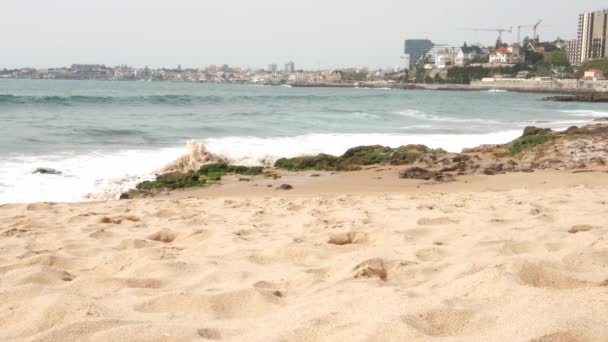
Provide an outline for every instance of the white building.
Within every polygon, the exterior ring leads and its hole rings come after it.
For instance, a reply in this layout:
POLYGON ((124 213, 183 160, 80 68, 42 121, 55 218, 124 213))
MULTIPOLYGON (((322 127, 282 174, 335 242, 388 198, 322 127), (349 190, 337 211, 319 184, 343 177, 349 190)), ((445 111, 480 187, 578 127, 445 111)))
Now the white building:
POLYGON ((595 69, 590 69, 584 72, 584 79, 587 80, 597 81, 600 80, 604 80, 606 79, 602 71, 603 70, 595 69))
POLYGON ((466 44, 460 48, 455 58, 455 65, 462 66, 468 63, 476 57, 484 55, 483 51, 480 47, 476 46, 467 46, 466 44))
POLYGON ((489 57, 489 63, 494 64, 516 64, 521 63, 525 61, 525 57, 521 55, 521 49, 519 45, 515 44, 507 48, 501 47, 496 49, 492 51, 489 57))

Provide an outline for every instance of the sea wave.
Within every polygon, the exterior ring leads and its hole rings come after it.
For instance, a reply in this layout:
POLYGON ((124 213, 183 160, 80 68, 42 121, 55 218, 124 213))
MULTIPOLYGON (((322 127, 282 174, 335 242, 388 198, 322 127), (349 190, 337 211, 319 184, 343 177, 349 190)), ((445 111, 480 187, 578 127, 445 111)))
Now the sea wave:
MULTIPOLYGON (((157 95, 135 96, 85 96, 81 95, 63 96, 40 96, 0 94, 0 105, 47 105, 70 106, 82 104, 109 105, 115 104, 126 105, 139 105, 143 104, 170 105, 174 106, 179 105, 210 104, 240 102, 291 101, 310 101, 326 100, 334 98, 338 99, 349 98, 355 99, 361 97, 353 95, 351 96, 345 95, 336 96, 330 95, 312 95, 308 94, 298 95, 270 95, 266 96, 262 95, 251 96, 247 95, 237 96, 193 95, 157 95)), ((384 97, 384 94, 370 94, 365 97, 384 97)))
POLYGON ((399 116, 404 116, 414 118, 419 120, 428 121, 440 122, 459 123, 470 123, 470 122, 486 124, 501 124, 504 123, 496 120, 492 120, 480 118, 461 118, 449 116, 445 116, 436 114, 431 114, 418 110, 405 110, 392 113, 399 116))
MULTIPOLYGON (((0 203, 22 203, 44 201, 66 202, 113 199, 142 181, 152 179, 156 171, 183 155, 185 151, 184 147, 172 147, 153 150, 127 150, 112 152, 93 151, 88 153, 71 153, 36 156, 12 156, 0 158, 0 191, 0 203), (61 171, 62 175, 44 175, 31 173, 38 167, 47 167, 61 171)), ((433 148, 443 148, 452 152, 460 152, 462 148, 488 144, 506 143, 520 135, 520 130, 481 134, 350 134, 336 133, 310 134, 286 137, 253 137, 241 136, 201 139, 209 152, 228 158, 231 163, 245 165, 272 165, 277 158, 323 153, 342 155, 349 147, 379 144, 394 147, 409 144, 423 144, 433 148)))
POLYGON ((593 118, 597 118, 608 117, 608 111, 588 110, 562 110, 561 112, 575 116, 593 118))
POLYGON ((233 162, 246 165, 272 164, 278 158, 323 153, 335 155, 341 155, 348 149, 355 146, 378 144, 393 147, 410 144, 423 144, 433 148, 442 148, 451 152, 460 152, 463 148, 477 146, 483 144, 494 144, 505 143, 514 139, 521 135, 521 130, 513 130, 490 133, 476 134, 387 134, 383 133, 361 134, 327 133, 310 134, 288 137, 270 137, 266 138, 254 137, 226 137, 203 139, 205 146, 212 152, 226 157, 233 162))

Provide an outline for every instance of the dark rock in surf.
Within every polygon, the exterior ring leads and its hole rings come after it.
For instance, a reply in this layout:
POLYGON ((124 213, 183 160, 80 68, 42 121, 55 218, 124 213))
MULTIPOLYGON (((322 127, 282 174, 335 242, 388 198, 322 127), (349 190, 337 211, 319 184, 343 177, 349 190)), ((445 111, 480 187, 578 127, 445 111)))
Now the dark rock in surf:
POLYGON ((532 126, 527 126, 529 127, 525 127, 522 137, 525 137, 535 135, 545 135, 551 133, 551 129, 545 129, 532 126))
POLYGON ((62 173, 62 172, 51 168, 47 168, 41 167, 43 168, 37 168, 34 172, 33 170, 33 174, 37 174, 54 175, 61 175, 62 173))

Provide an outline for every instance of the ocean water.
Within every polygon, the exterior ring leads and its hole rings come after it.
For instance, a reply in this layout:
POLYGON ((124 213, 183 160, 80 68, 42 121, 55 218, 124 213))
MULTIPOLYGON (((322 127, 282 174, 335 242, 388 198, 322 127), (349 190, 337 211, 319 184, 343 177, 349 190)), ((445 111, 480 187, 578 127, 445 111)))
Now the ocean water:
POLYGON ((275 158, 320 153, 340 154, 350 147, 371 144, 394 146, 413 143, 458 152, 463 148, 488 143, 505 143, 519 136, 524 127, 530 125, 559 128, 585 124, 598 117, 608 117, 608 106, 598 104, 542 102, 543 95, 491 91, 479 92, 411 91, 380 89, 349 89, 270 87, 250 85, 222 85, 177 83, 35 80, 6 80, 0 80, 0 203, 47 201, 72 201, 112 198, 142 180, 152 178, 155 171, 184 153, 186 141, 193 139, 203 142, 210 151, 227 156, 236 163, 251 165, 272 162, 275 158), (61 175, 31 174, 38 166, 61 170, 61 175))

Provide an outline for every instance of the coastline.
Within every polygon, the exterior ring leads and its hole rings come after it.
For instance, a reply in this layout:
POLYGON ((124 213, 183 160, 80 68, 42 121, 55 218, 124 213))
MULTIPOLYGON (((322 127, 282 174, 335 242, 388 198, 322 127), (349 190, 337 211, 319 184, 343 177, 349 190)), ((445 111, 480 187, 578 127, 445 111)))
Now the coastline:
POLYGON ((499 78, 495 82, 483 82, 477 81, 470 85, 464 84, 425 84, 377 83, 362 82, 338 83, 325 82, 315 83, 296 83, 289 86, 307 88, 361 88, 384 89, 386 88, 398 90, 426 90, 449 91, 476 91, 499 90, 523 93, 548 94, 562 94, 569 95, 592 94, 608 94, 608 84, 602 84, 601 87, 586 87, 582 85, 575 87, 564 87, 559 85, 559 82, 543 81, 537 84, 527 85, 518 85, 512 82, 501 82, 499 78))
MULTIPOLYGON (((263 341, 382 340, 394 341, 513 340, 529 341, 562 340, 591 342, 608 340, 608 317, 603 314, 608 297, 608 227, 605 221, 608 209, 607 125, 600 123, 561 132, 529 127, 514 144, 473 148, 461 154, 447 153, 417 145, 394 150, 379 146, 353 148, 340 157, 309 157, 333 170, 273 170, 272 174, 245 167, 209 186, 154 192, 141 198, 79 203, 0 204, 0 256, 2 341, 105 341, 109 340, 190 341, 198 339, 263 341), (368 165, 346 172, 369 156, 375 160, 391 155, 384 164, 368 165), (505 148, 518 152, 505 158, 505 148), (370 318, 369 311, 381 313, 370 318)), ((191 153, 167 166, 168 171, 195 166, 193 155, 208 163, 217 157, 194 145, 191 153)), ((302 158, 279 162, 296 169, 302 158)), ((217 164, 205 164, 219 175, 217 164)))

